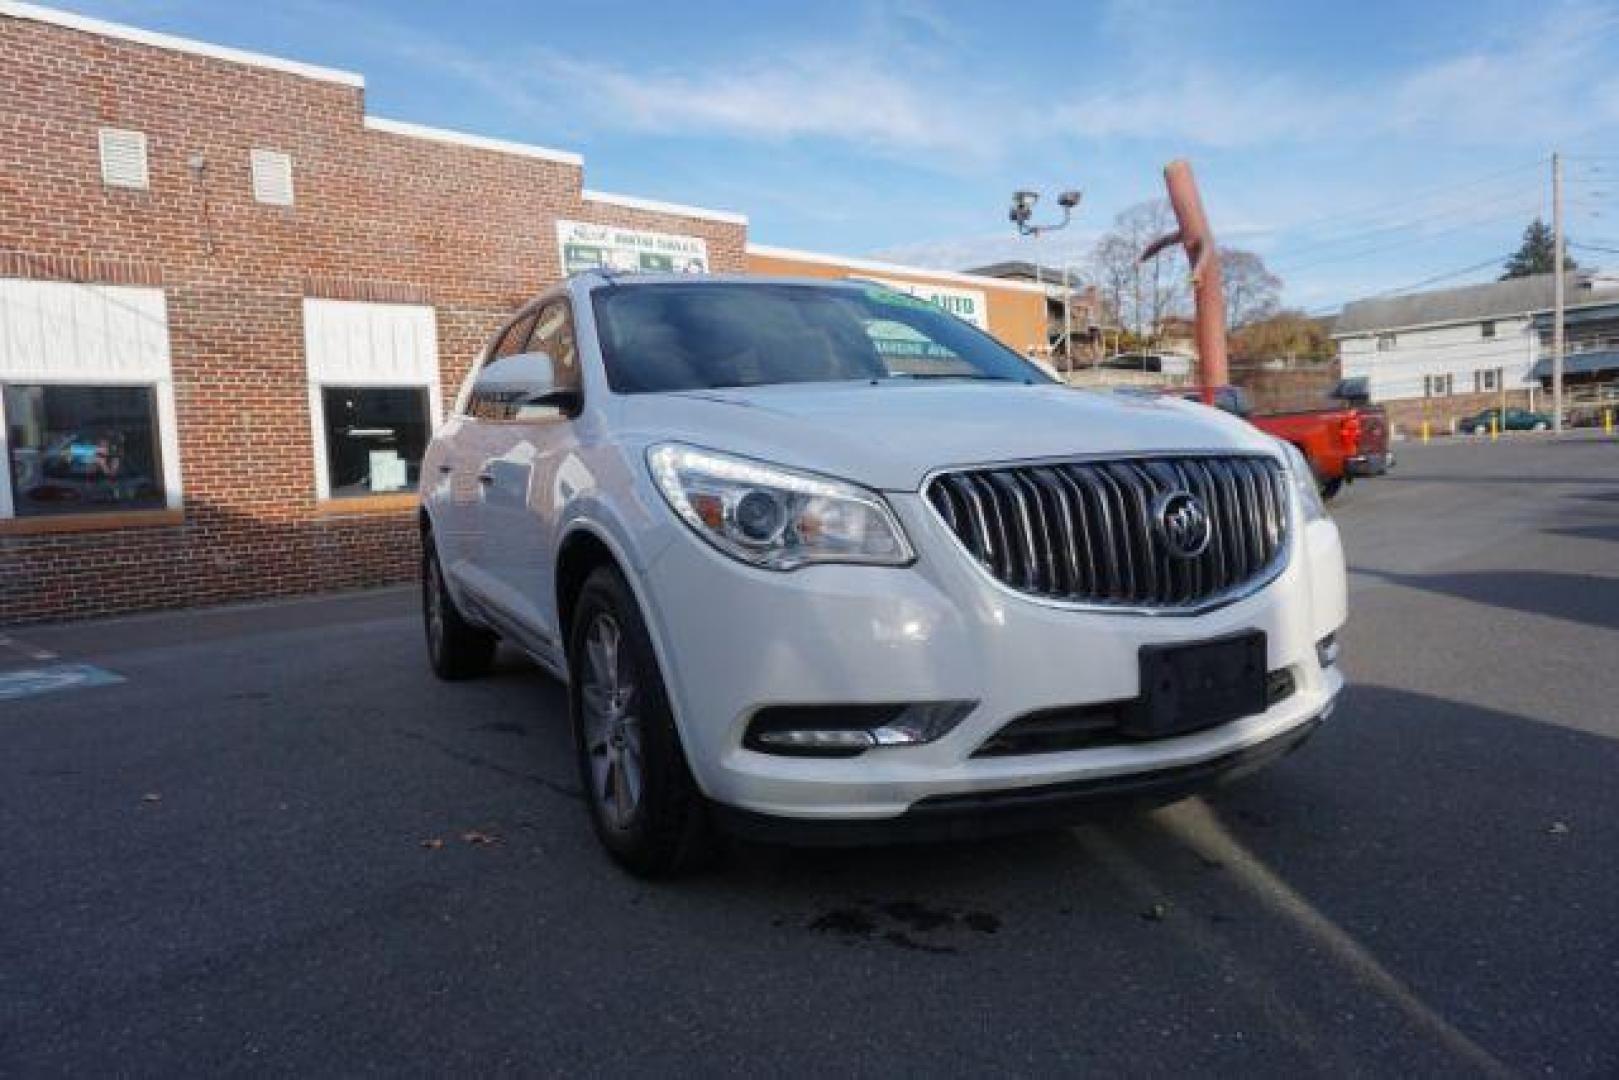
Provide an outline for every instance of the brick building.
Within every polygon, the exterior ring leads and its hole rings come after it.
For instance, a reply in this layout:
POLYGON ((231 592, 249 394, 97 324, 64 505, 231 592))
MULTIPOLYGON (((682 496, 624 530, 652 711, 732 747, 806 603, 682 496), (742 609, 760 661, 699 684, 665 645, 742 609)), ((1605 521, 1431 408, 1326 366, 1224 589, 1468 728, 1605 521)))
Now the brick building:
POLYGON ((579 156, 367 116, 361 76, 169 37, 17 3, 0 2, 0 488, 0 623, 224 601, 400 580, 415 574, 414 461, 485 339, 518 303, 576 266, 600 263, 744 270, 746 220, 736 215, 587 191, 579 156))

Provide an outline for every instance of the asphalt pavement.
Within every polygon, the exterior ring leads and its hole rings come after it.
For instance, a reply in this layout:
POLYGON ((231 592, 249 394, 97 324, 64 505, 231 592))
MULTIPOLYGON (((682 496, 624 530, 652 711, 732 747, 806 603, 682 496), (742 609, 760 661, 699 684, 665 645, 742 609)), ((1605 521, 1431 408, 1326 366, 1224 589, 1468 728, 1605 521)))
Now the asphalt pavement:
POLYGON ((1614 1075, 1619 1060, 1619 440, 1524 438, 1402 446, 1394 475, 1352 486, 1334 504, 1354 572, 1344 660, 1352 685, 1338 714, 1301 752, 1241 784, 1160 811, 990 843, 814 853, 740 846, 717 871, 659 886, 625 877, 598 852, 579 799, 559 687, 514 657, 481 682, 443 685, 427 670, 413 590, 397 589, 268 605, 0 631, 0 675, 78 664, 73 682, 0 699, 0 1075, 444 1072, 955 1075, 1052 1072, 1614 1075))

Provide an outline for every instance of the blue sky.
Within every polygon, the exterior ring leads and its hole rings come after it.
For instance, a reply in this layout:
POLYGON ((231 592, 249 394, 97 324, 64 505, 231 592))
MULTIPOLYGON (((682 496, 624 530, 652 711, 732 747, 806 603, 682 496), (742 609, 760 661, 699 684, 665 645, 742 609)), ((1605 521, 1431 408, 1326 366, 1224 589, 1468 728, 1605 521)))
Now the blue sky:
MULTIPOLYGON (((1073 228, 1041 240, 1043 262, 1078 262, 1118 210, 1161 192, 1160 167, 1176 155, 1192 160, 1219 240, 1260 251, 1285 281, 1287 302, 1312 309, 1442 276, 1446 282, 1489 279, 1490 269, 1456 272, 1506 255, 1529 219, 1550 206, 1546 159, 1554 148, 1568 154, 1570 236, 1619 249, 1619 4, 1505 2, 1201 3, 1173 0, 997 4, 878 0, 812 3, 668 2, 432 3, 308 0, 247 4, 176 0, 74 0, 61 6, 101 17, 364 73, 370 113, 583 152, 589 187, 746 212, 755 242, 958 267, 1035 253, 1004 219, 1012 188, 1082 188, 1086 198, 1073 228)), ((1619 262, 1619 254, 1574 249, 1584 263, 1619 262)))

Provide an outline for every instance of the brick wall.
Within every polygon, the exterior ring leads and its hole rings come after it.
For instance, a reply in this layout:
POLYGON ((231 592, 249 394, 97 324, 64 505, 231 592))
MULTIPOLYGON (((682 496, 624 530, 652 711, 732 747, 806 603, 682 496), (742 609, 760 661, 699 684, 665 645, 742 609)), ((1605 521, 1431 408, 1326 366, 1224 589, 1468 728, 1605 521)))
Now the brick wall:
POLYGON ((235 600, 397 581, 414 575, 416 537, 410 507, 329 510, 316 502, 301 306, 305 296, 427 303, 436 309, 444 398, 450 402, 476 352, 510 309, 560 276, 555 221, 561 217, 701 236, 715 270, 744 270, 745 225, 720 219, 635 209, 584 199, 579 165, 367 129, 358 87, 0 15, 0 276, 161 285, 167 299, 185 507, 180 521, 152 514, 142 526, 35 536, 0 530, 0 624, 235 600), (96 130, 103 125, 141 130, 149 141, 150 189, 122 190, 101 183, 96 130), (278 150, 293 158, 295 205, 281 208, 253 201, 248 168, 251 148, 278 150), (207 161, 200 177, 186 163, 199 152, 207 161))

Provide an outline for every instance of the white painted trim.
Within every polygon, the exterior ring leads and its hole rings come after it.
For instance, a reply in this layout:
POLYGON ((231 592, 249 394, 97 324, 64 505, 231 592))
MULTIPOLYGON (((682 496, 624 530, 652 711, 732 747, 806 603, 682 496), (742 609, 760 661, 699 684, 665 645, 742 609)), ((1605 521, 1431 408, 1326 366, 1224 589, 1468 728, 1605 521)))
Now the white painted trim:
POLYGON ((745 226, 749 223, 746 215, 728 211, 713 210, 694 206, 586 189, 581 192, 584 201, 671 215, 704 219, 745 226))
POLYGON ((938 281, 965 284, 976 288, 999 289, 1046 294, 1048 286, 1031 282, 1022 282, 955 271, 935 269, 750 243, 746 247, 746 253, 765 257, 799 261, 873 273, 910 275, 938 281))
POLYGON ((309 64, 138 28, 15 0, 0 0, 0 16, 42 23, 139 44, 278 71, 289 74, 360 88, 364 87, 364 77, 356 73, 309 64))
POLYGON ((580 154, 538 146, 368 115, 364 117, 364 128, 376 131, 544 160, 582 167, 584 159, 580 154))

